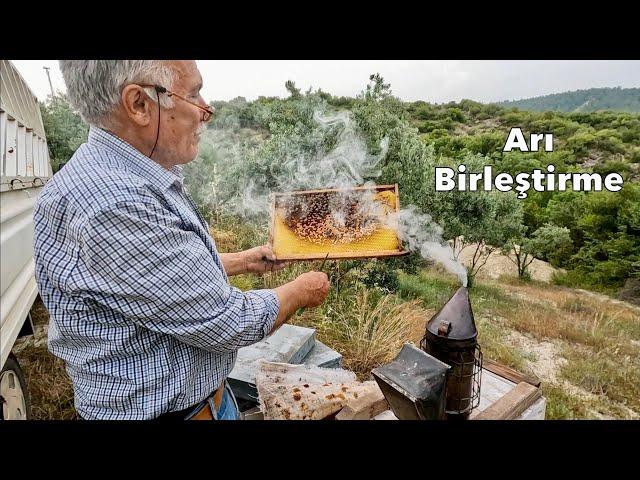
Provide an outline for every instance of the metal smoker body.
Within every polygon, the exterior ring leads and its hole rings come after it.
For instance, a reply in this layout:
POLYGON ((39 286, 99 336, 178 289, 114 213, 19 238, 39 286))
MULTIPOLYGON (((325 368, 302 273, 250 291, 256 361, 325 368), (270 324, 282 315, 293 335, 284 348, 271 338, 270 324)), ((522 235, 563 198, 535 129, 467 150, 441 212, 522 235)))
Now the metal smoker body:
POLYGON ((473 408, 478 407, 480 396, 482 361, 482 354, 477 341, 477 332, 467 287, 461 287, 442 308, 439 312, 435 314, 427 324, 425 334, 420 345, 422 350, 443 362, 451 366, 447 382, 447 392, 446 413, 448 419, 467 419, 473 408))

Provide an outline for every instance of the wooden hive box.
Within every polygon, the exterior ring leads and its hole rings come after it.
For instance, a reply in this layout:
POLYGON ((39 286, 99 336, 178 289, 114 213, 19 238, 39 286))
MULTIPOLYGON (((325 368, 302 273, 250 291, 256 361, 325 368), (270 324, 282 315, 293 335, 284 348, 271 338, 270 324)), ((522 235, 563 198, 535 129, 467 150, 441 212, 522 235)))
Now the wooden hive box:
MULTIPOLYGON (((485 359, 483 363, 480 396, 480 404, 472 412, 468 420, 545 420, 546 400, 540 388, 541 383, 538 378, 523 374, 489 359, 485 359)), ((387 410, 374 417, 374 420, 398 420, 393 411, 387 410)))

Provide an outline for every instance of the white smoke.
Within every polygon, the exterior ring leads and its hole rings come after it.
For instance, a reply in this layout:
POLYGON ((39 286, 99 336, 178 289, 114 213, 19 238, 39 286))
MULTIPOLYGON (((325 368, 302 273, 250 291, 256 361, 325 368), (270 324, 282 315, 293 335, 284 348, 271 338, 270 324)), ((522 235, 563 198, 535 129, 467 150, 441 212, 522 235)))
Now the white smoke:
MULTIPOLYGON (((388 138, 383 139, 380 144, 380 154, 372 155, 368 153, 365 140, 356 131, 349 112, 344 111, 326 115, 320 110, 315 110, 313 116, 317 129, 307 141, 315 148, 306 148, 293 138, 281 142, 279 152, 282 156, 269 167, 269 178, 261 176, 237 180, 245 183, 238 194, 227 207, 234 213, 247 218, 260 218, 269 212, 272 193, 300 190, 331 188, 345 188, 364 185, 374 185, 374 182, 365 180, 378 177, 380 173, 379 164, 386 156, 388 148, 388 138), (334 146, 326 152, 320 145, 324 135, 330 129, 334 129, 337 133, 334 146)), ((242 164, 245 160, 242 153, 225 148, 224 155, 235 157, 235 162, 242 164)), ((336 219, 340 221, 340 213, 336 211, 336 219)))
POLYGON ((463 286, 467 287, 467 269, 456 260, 452 247, 442 238, 443 228, 433 221, 430 215, 419 213, 414 205, 400 210, 398 214, 389 216, 387 223, 397 225, 398 234, 405 247, 412 251, 418 251, 423 258, 432 260, 439 263, 448 271, 457 276, 463 286))
MULTIPOLYGON (((380 142, 380 154, 369 155, 364 138, 357 132, 347 110, 328 115, 317 109, 312 116, 318 127, 313 141, 320 142, 323 133, 332 128, 338 131, 335 146, 329 151, 304 149, 293 140, 285 142, 286 147, 280 163, 271 167, 269 185, 264 177, 247 178, 240 194, 229 204, 232 210, 243 217, 268 218, 272 193, 323 188, 344 188, 376 185, 371 179, 380 176, 379 164, 386 156, 389 145, 388 137, 380 142)), ((408 206, 397 213, 386 217, 385 223, 396 226, 400 237, 405 247, 414 252, 419 252, 422 257, 440 263, 451 273, 457 276, 463 285, 467 286, 467 273, 465 268, 455 260, 452 248, 442 238, 442 229, 429 215, 420 213, 414 206, 408 206)), ((377 216, 381 209, 373 191, 365 191, 358 198, 360 214, 377 216)), ((331 214, 336 225, 343 226, 346 222, 343 208, 333 208, 331 214)), ((345 204, 354 198, 346 194, 342 197, 345 204)))

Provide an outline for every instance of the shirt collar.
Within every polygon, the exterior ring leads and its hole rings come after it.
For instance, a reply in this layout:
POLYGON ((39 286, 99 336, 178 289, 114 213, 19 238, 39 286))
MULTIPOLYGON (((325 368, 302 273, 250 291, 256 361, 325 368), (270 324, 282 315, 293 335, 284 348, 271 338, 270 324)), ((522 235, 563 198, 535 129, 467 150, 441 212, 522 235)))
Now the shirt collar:
POLYGON ((182 165, 177 165, 168 170, 114 134, 108 131, 94 126, 90 126, 88 138, 88 144, 98 144, 108 148, 118 154, 121 159, 137 173, 151 181, 152 183, 165 189, 169 189, 173 185, 177 183, 180 188, 183 188, 184 177, 182 173, 182 165))

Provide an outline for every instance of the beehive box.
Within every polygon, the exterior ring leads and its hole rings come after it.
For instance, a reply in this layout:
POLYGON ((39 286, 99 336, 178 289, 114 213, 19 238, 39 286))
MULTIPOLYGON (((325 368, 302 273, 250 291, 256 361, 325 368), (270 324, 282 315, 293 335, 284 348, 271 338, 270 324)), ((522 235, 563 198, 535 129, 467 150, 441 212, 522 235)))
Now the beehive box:
POLYGON ((272 196, 269 242, 278 260, 352 259, 358 258, 398 256, 407 254, 397 233, 397 223, 393 214, 397 213, 400 209, 398 188, 397 184, 336 189, 313 190, 277 193, 272 196))

